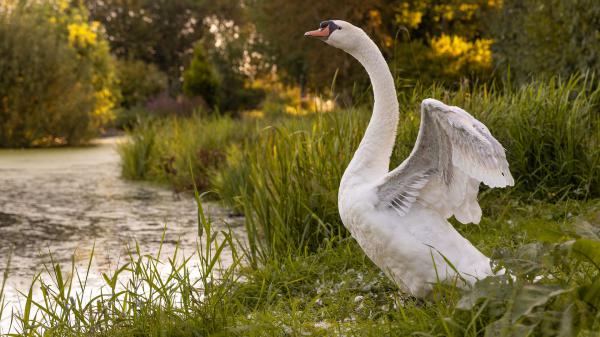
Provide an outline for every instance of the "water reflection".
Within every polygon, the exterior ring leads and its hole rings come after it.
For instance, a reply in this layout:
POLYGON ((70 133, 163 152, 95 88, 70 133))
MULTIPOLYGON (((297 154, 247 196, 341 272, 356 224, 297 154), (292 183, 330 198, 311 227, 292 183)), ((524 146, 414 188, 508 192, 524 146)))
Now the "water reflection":
MULTIPOLYGON (((138 241, 143 252, 154 253, 158 248, 165 224, 167 229, 163 256, 172 252, 177 241, 184 252, 190 254, 195 250, 197 223, 196 205, 192 197, 146 183, 125 181, 120 178, 119 157, 115 150, 117 139, 102 140, 97 146, 71 149, 19 150, 0 150, 0 271, 5 269, 9 254, 12 259, 6 294, 11 306, 17 303, 17 291, 28 289, 33 276, 43 268, 43 264, 49 261, 51 251, 53 260, 70 265, 72 257, 81 266, 86 265, 95 242, 95 257, 93 261, 90 283, 92 287, 101 285, 100 272, 108 271, 128 255, 127 247, 135 247, 134 241, 138 241)), ((215 220, 216 225, 226 222, 234 226, 234 231, 241 231, 241 219, 229 217, 225 211, 213 204, 206 204, 206 210, 215 220)))

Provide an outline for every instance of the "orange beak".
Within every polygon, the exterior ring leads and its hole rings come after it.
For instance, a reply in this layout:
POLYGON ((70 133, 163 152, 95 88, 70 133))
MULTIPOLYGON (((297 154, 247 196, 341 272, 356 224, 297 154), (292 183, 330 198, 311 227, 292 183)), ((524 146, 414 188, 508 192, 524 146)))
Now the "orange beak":
POLYGON ((306 32, 304 35, 305 36, 320 38, 325 38, 329 37, 330 31, 329 33, 329 28, 327 25, 326 27, 316 30, 306 32))

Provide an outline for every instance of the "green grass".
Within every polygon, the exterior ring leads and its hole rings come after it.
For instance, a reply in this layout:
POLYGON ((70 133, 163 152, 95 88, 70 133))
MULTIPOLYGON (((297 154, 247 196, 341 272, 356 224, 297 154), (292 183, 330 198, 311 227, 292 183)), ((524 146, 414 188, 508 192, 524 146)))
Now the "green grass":
MULTIPOLYGON (((583 199, 600 196, 600 90, 595 79, 589 76, 535 82, 516 88, 505 85, 464 87, 457 91, 451 91, 437 85, 406 88, 399 92, 401 119, 399 125, 397 144, 391 166, 399 164, 410 152, 418 131, 421 99, 433 97, 464 108, 485 123, 505 147, 512 172, 519 182, 515 190, 529 194, 531 199, 560 200, 567 198, 583 199)), ((169 183, 178 188, 192 190, 188 164, 192 163, 198 186, 203 190, 217 186, 221 191, 221 197, 232 203, 234 198, 242 194, 232 186, 243 182, 239 175, 247 176, 251 165, 262 165, 286 172, 293 165, 305 167, 304 172, 311 171, 316 175, 323 174, 333 181, 337 180, 361 138, 370 114, 370 107, 359 108, 305 117, 291 117, 255 122, 225 117, 179 119, 173 118, 143 123, 129 133, 131 141, 121 147, 124 177, 135 179, 143 179, 169 183), (334 161, 335 168, 325 166, 325 161, 334 161), (259 159, 251 158, 249 152, 258 152, 259 159), (222 172, 215 178, 214 172, 222 172)), ((331 190, 336 187, 325 183, 324 188, 331 190)))
POLYGON ((179 190, 191 190, 195 187, 206 189, 211 186, 210 181, 210 176, 214 169, 224 166, 226 151, 229 144, 239 143, 242 139, 250 137, 250 132, 256 128, 253 122, 238 120, 227 117, 205 117, 195 116, 187 119, 169 118, 142 121, 133 131, 128 132, 129 141, 119 145, 119 149, 122 159, 122 173, 125 178, 150 180, 168 184, 179 190))

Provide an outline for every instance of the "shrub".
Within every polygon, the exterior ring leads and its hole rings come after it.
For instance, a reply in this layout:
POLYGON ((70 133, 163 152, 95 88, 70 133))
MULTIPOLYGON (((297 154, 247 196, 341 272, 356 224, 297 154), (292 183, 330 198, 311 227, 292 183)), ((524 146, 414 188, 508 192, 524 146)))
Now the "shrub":
POLYGON ((161 99, 158 96, 162 93, 166 93, 168 85, 167 80, 167 76, 154 65, 135 59, 122 59, 117 61, 117 70, 120 93, 120 105, 116 112, 116 119, 114 123, 115 127, 121 129, 134 127, 136 123, 148 116, 148 110, 145 105, 151 100, 161 99))
POLYGON ((195 47, 192 59, 189 67, 184 73, 183 91, 186 95, 191 97, 196 96, 201 96, 210 107, 213 108, 218 105, 220 98, 220 81, 213 66, 210 62, 205 53, 201 43, 197 43, 195 47))
POLYGON ((150 98, 155 96, 167 89, 167 78, 165 74, 159 70, 156 66, 137 59, 126 59, 117 61, 117 68, 121 98, 121 108, 130 109, 145 104, 150 98))
POLYGON ((61 1, 31 2, 23 1, 16 4, 0 3, 0 55, 0 146, 43 146, 59 144, 76 144, 84 142, 97 134, 101 126, 113 118, 111 110, 114 101, 113 86, 113 66, 106 41, 102 37, 100 27, 95 23, 88 24, 85 9, 71 8, 61 1))

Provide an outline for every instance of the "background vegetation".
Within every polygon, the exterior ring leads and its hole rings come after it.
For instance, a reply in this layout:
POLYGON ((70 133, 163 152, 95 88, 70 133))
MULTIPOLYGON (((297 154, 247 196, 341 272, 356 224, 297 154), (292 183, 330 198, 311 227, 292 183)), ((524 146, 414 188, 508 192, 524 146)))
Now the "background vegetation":
POLYGON ((0 66, 0 146, 41 146, 82 143, 94 136, 102 126, 114 118, 112 109, 116 96, 114 91, 115 77, 113 60, 109 52, 109 46, 102 33, 102 27, 96 22, 89 22, 87 10, 83 7, 71 7, 65 2, 15 2, 9 1, 0 3, 0 51, 2 55, 0 66))
POLYGON ((307 1, 256 0, 247 3, 231 0, 183 0, 161 1, 140 0, 72 1, 66 0, 30 1, 8 0, 0 8, 3 58, 0 84, 2 141, 0 146, 41 146, 82 143, 111 127, 133 127, 141 117, 171 115, 190 116, 195 109, 236 116, 248 111, 274 111, 272 102, 286 102, 283 111, 305 112, 315 110, 314 98, 332 99, 341 108, 368 103, 368 79, 359 65, 342 51, 302 38, 302 33, 327 18, 342 18, 358 25, 377 41, 398 79, 400 89, 437 83, 453 90, 472 83, 510 82, 517 86, 543 76, 559 75, 564 79, 575 73, 595 73, 599 66, 599 5, 592 0, 546 1, 436 0, 353 1, 341 6, 335 1, 307 1))

